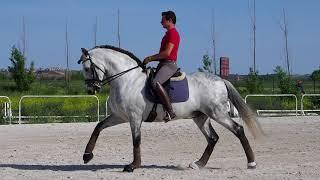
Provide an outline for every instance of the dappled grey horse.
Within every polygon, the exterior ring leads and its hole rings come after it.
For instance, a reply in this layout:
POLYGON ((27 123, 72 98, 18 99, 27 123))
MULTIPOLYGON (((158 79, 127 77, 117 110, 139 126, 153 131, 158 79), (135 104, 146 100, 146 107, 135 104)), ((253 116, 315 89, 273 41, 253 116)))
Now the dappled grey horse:
MULTIPOLYGON (((83 64, 84 75, 89 93, 94 93, 101 88, 102 84, 109 83, 110 87, 110 93, 108 103, 111 112, 109 116, 97 124, 86 147, 83 157, 84 163, 88 163, 93 157, 93 150, 100 132, 105 128, 128 122, 130 123, 133 142, 133 162, 124 167, 124 171, 132 172, 136 168, 141 167, 141 156, 140 152, 141 132, 140 130, 142 122, 146 120, 154 104, 146 98, 145 92, 147 75, 143 70, 145 67, 138 58, 131 53, 122 49, 106 45, 104 46, 98 46, 88 51, 82 47, 82 56, 78 62, 83 64)), ((208 144, 201 158, 194 162, 190 163, 189 167, 195 169, 203 168, 206 165, 219 138, 217 134, 210 123, 211 118, 232 132, 241 142, 247 158, 247 167, 251 169, 256 167, 254 154, 245 135, 243 127, 231 119, 228 113, 227 106, 228 98, 239 111, 240 116, 254 137, 261 135, 263 133, 254 114, 247 105, 231 83, 214 75, 200 72, 187 75, 189 87, 189 98, 186 102, 178 103, 173 103, 173 108, 177 116, 174 120, 181 119, 192 118, 205 137, 208 144)), ((162 107, 158 105, 157 112, 157 116, 155 122, 163 120, 165 113, 162 107)))

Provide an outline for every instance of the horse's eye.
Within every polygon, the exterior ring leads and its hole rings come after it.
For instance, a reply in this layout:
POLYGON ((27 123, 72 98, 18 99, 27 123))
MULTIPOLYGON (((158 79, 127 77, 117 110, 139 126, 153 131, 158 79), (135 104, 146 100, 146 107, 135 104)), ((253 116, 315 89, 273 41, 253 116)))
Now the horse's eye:
POLYGON ((85 72, 88 72, 89 70, 89 68, 84 68, 85 72))

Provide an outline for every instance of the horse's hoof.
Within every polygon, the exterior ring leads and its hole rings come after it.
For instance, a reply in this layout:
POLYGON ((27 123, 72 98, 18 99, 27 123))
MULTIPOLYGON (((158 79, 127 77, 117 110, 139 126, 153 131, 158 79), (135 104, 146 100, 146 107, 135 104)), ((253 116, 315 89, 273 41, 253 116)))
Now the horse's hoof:
POLYGON ((252 163, 248 163, 247 168, 250 169, 256 169, 257 164, 254 162, 250 162, 252 163))
POLYGON ((132 164, 128 164, 130 165, 126 165, 123 170, 123 172, 133 172, 134 170, 134 168, 132 164))
POLYGON ((83 158, 84 163, 87 164, 93 157, 93 153, 84 153, 83 158))
POLYGON ((189 168, 196 170, 199 170, 200 168, 197 164, 195 160, 194 162, 193 162, 189 164, 189 168))

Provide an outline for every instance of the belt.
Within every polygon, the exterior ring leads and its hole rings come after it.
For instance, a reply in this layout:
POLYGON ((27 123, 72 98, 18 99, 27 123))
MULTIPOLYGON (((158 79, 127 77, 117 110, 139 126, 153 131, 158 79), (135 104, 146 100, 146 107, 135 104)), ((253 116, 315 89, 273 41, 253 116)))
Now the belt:
POLYGON ((161 61, 160 62, 160 63, 167 64, 177 64, 175 61, 171 60, 163 60, 161 61))

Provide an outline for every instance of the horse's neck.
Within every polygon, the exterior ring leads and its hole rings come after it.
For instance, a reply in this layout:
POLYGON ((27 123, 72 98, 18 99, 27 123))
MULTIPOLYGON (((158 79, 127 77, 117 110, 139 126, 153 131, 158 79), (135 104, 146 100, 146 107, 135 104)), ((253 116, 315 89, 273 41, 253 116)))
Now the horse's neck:
MULTIPOLYGON (((108 76, 116 75, 116 74, 120 73, 137 66, 137 63, 132 59, 128 56, 122 53, 116 51, 110 50, 105 50, 104 52, 105 68, 107 72, 108 76)), ((143 73, 141 68, 137 68, 132 70, 117 78, 110 83, 110 85, 116 87, 117 89, 124 86, 134 82, 135 80, 146 77, 147 76, 143 73)))

